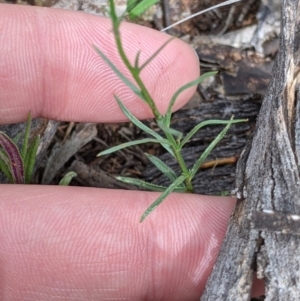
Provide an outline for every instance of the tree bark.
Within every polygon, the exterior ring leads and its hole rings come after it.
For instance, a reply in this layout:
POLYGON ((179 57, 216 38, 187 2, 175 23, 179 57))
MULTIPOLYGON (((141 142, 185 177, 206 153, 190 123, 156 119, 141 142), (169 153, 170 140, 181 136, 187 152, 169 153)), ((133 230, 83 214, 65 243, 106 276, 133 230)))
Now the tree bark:
POLYGON ((300 43, 300 15, 299 0, 282 0, 282 12, 280 46, 274 66, 272 78, 263 102, 252 141, 249 142, 238 163, 234 193, 239 199, 228 228, 220 253, 201 300, 250 300, 253 275, 257 272, 257 277, 265 280, 266 300, 299 300, 300 292, 300 199, 300 96, 299 81, 300 43))

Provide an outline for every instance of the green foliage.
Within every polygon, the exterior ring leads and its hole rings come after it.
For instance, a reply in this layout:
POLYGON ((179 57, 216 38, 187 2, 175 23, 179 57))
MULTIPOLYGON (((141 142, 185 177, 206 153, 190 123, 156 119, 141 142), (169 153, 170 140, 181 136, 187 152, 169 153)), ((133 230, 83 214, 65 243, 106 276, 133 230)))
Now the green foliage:
MULTIPOLYGON (((30 143, 29 139, 31 127, 31 113, 29 112, 25 129, 21 151, 18 148, 17 143, 21 137, 21 132, 16 137, 12 138, 8 137, 5 133, 0 131, 0 171, 4 174, 11 184, 30 184, 31 182, 38 148, 40 140, 40 136, 36 135, 30 143)), ((75 172, 68 172, 63 178, 58 185, 63 185, 65 186, 69 184, 73 177, 77 175, 75 172)))
MULTIPOLYGON (((20 139, 22 133, 18 133, 16 137, 12 138, 9 137, 4 133, 0 131, 0 170, 5 176, 11 184, 30 184, 32 179, 37 150, 40 142, 40 136, 38 135, 34 137, 31 143, 29 143, 29 139, 31 126, 31 114, 29 111, 21 151, 18 148, 17 143, 20 139)), ((59 185, 68 186, 72 179, 78 175, 75 172, 71 171, 64 176, 59 183, 59 185)))
POLYGON ((6 133, 0 131, 0 169, 12 184, 29 184, 31 181, 33 171, 35 162, 37 149, 39 144, 39 136, 36 136, 29 145, 29 138, 31 126, 31 113, 29 112, 26 125, 21 151, 20 152, 16 143, 20 138, 20 133, 16 138, 12 139, 5 134, 6 133))
MULTIPOLYGON (((162 136, 155 132, 140 121, 130 112, 118 97, 114 95, 117 102, 120 108, 129 120, 139 128, 148 134, 152 137, 126 143, 113 147, 98 154, 98 156, 109 154, 123 148, 148 142, 161 144, 174 158, 177 162, 181 170, 181 174, 179 176, 163 162, 155 156, 147 155, 149 159, 170 181, 170 185, 166 187, 127 177, 117 177, 117 179, 126 183, 135 185, 143 189, 158 191, 162 192, 158 199, 150 205, 143 214, 141 218, 141 223, 172 191, 185 192, 193 192, 192 180, 202 164, 207 157, 220 140, 225 136, 231 124, 248 121, 244 119, 240 120, 234 120, 233 117, 229 120, 207 120, 197 125, 183 138, 182 133, 170 127, 172 115, 172 110, 179 95, 185 90, 199 84, 208 77, 216 74, 218 72, 209 72, 190 82, 179 88, 174 94, 170 100, 166 115, 160 114, 153 99, 140 76, 141 71, 161 52, 163 48, 173 40, 173 37, 167 41, 142 65, 139 64, 140 50, 136 56, 134 65, 131 64, 123 48, 119 28, 124 16, 118 17, 115 10, 114 0, 109 0, 110 6, 110 12, 113 28, 113 32, 120 57, 130 72, 135 82, 133 83, 121 73, 118 69, 100 49, 94 46, 96 51, 115 73, 131 90, 135 94, 150 107, 157 123, 163 134, 162 136), (188 169, 181 153, 182 147, 203 127, 209 125, 218 125, 221 124, 227 125, 209 145, 194 164, 192 168, 188 169)), ((131 18, 135 18, 156 2, 151 0, 128 0, 127 7, 127 12, 131 18)))
POLYGON ((158 2, 160 0, 144 0, 138 1, 140 0, 128 0, 127 3, 127 12, 129 16, 130 19, 132 20, 136 18, 142 14, 152 6, 158 2))
POLYGON ((77 173, 73 171, 71 171, 66 174, 64 176, 60 181, 59 184, 61 186, 68 186, 73 178, 77 176, 77 173))

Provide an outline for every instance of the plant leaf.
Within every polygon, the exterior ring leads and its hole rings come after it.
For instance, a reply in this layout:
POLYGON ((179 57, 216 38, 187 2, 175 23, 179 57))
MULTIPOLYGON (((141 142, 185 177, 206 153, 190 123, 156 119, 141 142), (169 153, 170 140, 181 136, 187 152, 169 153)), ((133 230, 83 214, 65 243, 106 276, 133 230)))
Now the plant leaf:
MULTIPOLYGON (((119 98, 115 95, 114 96, 120 108, 125 115, 132 123, 145 132, 159 140, 163 140, 164 138, 150 128, 148 127, 135 117, 126 107, 119 98)), ((172 150, 169 144, 162 144, 163 147, 174 157, 173 151, 172 150)))
MULTIPOLYGON (((191 177, 193 178, 197 172, 199 168, 204 161, 210 153, 220 140, 224 137, 231 125, 231 123, 228 123, 226 126, 218 135, 209 145, 205 150, 200 157, 195 163, 193 166, 193 167, 190 172, 191 177)), ((232 120, 233 116, 231 119, 232 120)))
POLYGON ((138 51, 138 52, 135 59, 134 68, 138 71, 136 72, 140 72, 139 65, 139 60, 141 52, 142 51, 138 51))
POLYGON ((175 129, 169 127, 165 125, 165 121, 163 120, 157 120, 157 123, 161 130, 162 130, 166 133, 168 133, 172 135, 173 136, 174 136, 180 141, 183 135, 183 133, 175 129))
MULTIPOLYGON (((28 146, 28 142, 30 133, 31 125, 31 112, 29 111, 26 124, 25 132, 24 136, 23 145, 21 151, 21 155, 24 163, 26 155, 28 146)), ((24 167, 25 169, 26 171, 26 167, 24 167)))
POLYGON ((133 84, 130 80, 121 73, 118 69, 108 58, 101 50, 94 45, 93 46, 94 49, 109 66, 115 73, 138 97, 140 97, 144 102, 145 100, 141 92, 138 88, 138 87, 133 84))
POLYGON ((158 48, 146 61, 139 69, 140 71, 148 65, 161 51, 161 50, 167 46, 171 41, 175 39, 175 37, 172 37, 169 39, 158 48))
POLYGON ((137 0, 127 0, 127 6, 126 11, 129 12, 136 6, 139 1, 137 0))
POLYGON ((158 2, 160 0, 143 0, 141 1, 136 1, 134 7, 128 12, 130 20, 132 20, 136 18, 142 14, 152 6, 158 2))
POLYGON ((167 115, 166 121, 168 126, 170 123, 172 111, 172 109, 178 96, 185 90, 191 87, 199 84, 207 78, 211 76, 215 75, 219 72, 215 71, 211 71, 213 72, 209 72, 205 73, 195 80, 188 83, 184 85, 177 90, 172 97, 168 107, 166 117, 167 115))
POLYGON ((107 155, 125 148, 136 145, 152 142, 150 143, 159 143, 161 144, 170 143, 165 139, 162 140, 149 138, 145 138, 143 139, 137 140, 135 141, 127 142, 100 152, 97 156, 107 155))
MULTIPOLYGON (((140 187, 141 188, 148 190, 160 192, 164 192, 168 187, 163 186, 150 183, 147 182, 139 179, 129 178, 131 177, 126 177, 118 176, 120 177, 116 177, 116 179, 124 183, 140 187)), ((186 192, 186 190, 183 186, 177 188, 176 187, 174 191, 179 192, 186 192)))
POLYGON ((73 171, 71 171, 69 172, 63 176, 64 177, 60 180, 59 185, 62 186, 68 186, 73 178, 77 176, 77 173, 73 171))
POLYGON ((31 181, 34 168, 34 166, 36 158, 37 149, 39 145, 40 139, 40 137, 41 136, 37 135, 32 142, 29 147, 26 154, 24 162, 25 176, 25 184, 30 184, 31 181))
POLYGON ((140 222, 141 222, 164 200, 165 200, 167 196, 177 188, 187 177, 187 175, 181 175, 162 193, 158 199, 149 206, 143 214, 140 220, 140 222))
POLYGON ((157 157, 146 153, 145 154, 150 161, 168 178, 172 181, 171 182, 175 181, 177 177, 176 173, 167 165, 161 160, 157 157))
POLYGON ((209 125, 213 125, 226 124, 224 125, 242 122, 246 122, 249 120, 247 119, 238 119, 236 120, 207 120, 202 122, 194 127, 186 136, 182 141, 180 144, 180 150, 187 142, 191 141, 190 140, 197 132, 198 131, 205 126, 209 125))
POLYGON ((0 148, 0 169, 12 185, 14 183, 12 173, 11 175, 11 170, 10 163, 9 159, 6 153, 4 153, 0 148))
POLYGON ((18 184, 24 184, 24 168, 22 159, 19 151, 17 147, 12 140, 5 133, 1 132, 0 133, 0 145, 9 158, 9 163, 10 169, 13 179, 13 183, 18 184))
POLYGON ((17 145, 17 144, 19 141, 22 135, 21 131, 20 133, 19 133, 13 138, 11 138, 13 142, 17 145))

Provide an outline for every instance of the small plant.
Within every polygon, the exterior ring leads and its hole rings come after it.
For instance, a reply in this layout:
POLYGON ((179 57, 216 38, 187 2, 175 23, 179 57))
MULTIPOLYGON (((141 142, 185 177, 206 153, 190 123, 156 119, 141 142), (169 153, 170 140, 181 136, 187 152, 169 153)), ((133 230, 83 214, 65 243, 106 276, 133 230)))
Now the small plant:
MULTIPOLYGON (((32 179, 38 146, 40 141, 40 137, 41 136, 37 135, 33 138, 31 143, 29 145, 29 140, 31 125, 31 113, 29 112, 28 116, 23 140, 23 144, 21 150, 18 148, 17 143, 21 136, 21 132, 16 137, 12 139, 5 134, 4 132, 0 131, 0 171, 2 171, 11 184, 30 184, 32 179)), ((69 184, 72 178, 76 176, 76 172, 68 172, 63 178, 58 185, 63 185, 65 186, 69 184)))
MULTIPOLYGON (((151 137, 122 144, 99 153, 98 156, 109 154, 127 147, 150 142, 153 143, 158 143, 170 153, 178 163, 182 173, 178 177, 176 173, 157 157, 146 154, 149 159, 164 175, 168 177, 171 183, 168 187, 157 185, 136 179, 124 177, 117 177, 118 180, 150 190, 158 191, 162 192, 158 199, 151 204, 142 215, 140 221, 142 222, 172 191, 183 192, 193 192, 193 188, 192 181, 199 168, 204 161, 215 146, 225 135, 231 124, 248 121, 244 119, 238 120, 231 119, 226 121, 222 120, 209 120, 202 122, 194 127, 184 138, 182 133, 170 127, 172 113, 172 109, 178 96, 185 90, 200 83, 208 77, 216 74, 218 72, 209 72, 186 84, 176 91, 170 101, 166 114, 162 115, 158 110, 155 103, 140 76, 142 71, 161 51, 165 46, 173 40, 173 37, 167 41, 147 60, 141 65, 139 61, 140 55, 140 51, 137 53, 134 64, 131 64, 124 50, 120 34, 120 25, 126 14, 128 14, 130 19, 134 18, 141 14, 157 1, 145 0, 140 1, 134 0, 128 0, 127 5, 127 11, 121 16, 117 16, 114 3, 114 0, 109 0, 110 8, 110 17, 112 21, 113 31, 114 36, 119 54, 122 60, 130 72, 136 83, 133 83, 120 72, 113 62, 109 60, 101 50, 94 45, 94 49, 124 83, 143 101, 149 106, 159 127, 163 131, 163 136, 155 132, 140 121, 130 112, 119 98, 115 94, 114 96, 119 106, 128 119, 151 137), (181 153, 183 147, 196 133, 200 129, 208 125, 218 125, 223 124, 226 126, 205 150, 191 168, 188 168, 181 153)), ((231 3, 239 1, 226 1, 231 3)))
POLYGON ((31 125, 31 115, 29 111, 27 120, 23 142, 23 145, 21 150, 18 149, 17 143, 20 137, 20 133, 16 138, 12 139, 2 132, 0 132, 0 169, 8 179, 10 183, 15 184, 30 184, 33 172, 37 149, 39 144, 40 139, 39 135, 35 137, 29 146, 29 137, 31 125))

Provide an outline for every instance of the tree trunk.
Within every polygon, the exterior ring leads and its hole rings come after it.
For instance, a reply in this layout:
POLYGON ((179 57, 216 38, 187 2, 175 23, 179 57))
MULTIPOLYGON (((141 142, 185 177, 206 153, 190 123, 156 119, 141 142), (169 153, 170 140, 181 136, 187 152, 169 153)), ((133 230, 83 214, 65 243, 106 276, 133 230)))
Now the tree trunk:
POLYGON ((248 145, 240 158, 237 169, 235 194, 239 199, 228 228, 220 253, 201 300, 250 300, 253 274, 257 272, 257 277, 265 280, 266 300, 299 300, 300 292, 300 215, 300 178, 299 174, 300 164, 300 92, 298 79, 300 56, 299 22, 300 18, 299 0, 282 0, 282 13, 280 47, 273 70, 272 78, 262 105, 253 139, 248 145))

